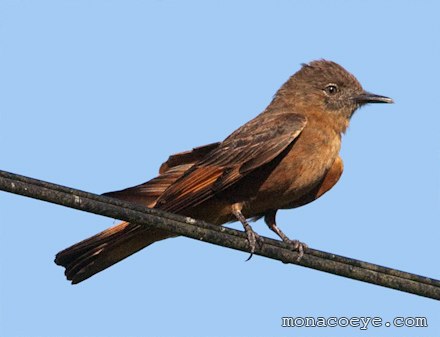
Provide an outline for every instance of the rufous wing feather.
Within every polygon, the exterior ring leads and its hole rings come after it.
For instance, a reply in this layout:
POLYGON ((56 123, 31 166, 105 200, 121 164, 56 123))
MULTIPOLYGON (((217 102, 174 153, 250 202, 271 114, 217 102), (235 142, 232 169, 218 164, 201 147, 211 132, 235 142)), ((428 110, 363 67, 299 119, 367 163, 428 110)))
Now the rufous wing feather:
MULTIPOLYGON (((74 285, 86 279, 155 242, 176 236, 168 232, 136 225, 125 222, 121 223, 63 250, 56 255, 55 263, 66 268, 65 275, 74 285)), ((171 185, 199 160, 207 153, 220 144, 215 143, 171 156, 161 167, 161 175, 143 184, 124 190, 106 193, 104 195, 143 205, 149 207, 154 207, 157 198, 171 185)))

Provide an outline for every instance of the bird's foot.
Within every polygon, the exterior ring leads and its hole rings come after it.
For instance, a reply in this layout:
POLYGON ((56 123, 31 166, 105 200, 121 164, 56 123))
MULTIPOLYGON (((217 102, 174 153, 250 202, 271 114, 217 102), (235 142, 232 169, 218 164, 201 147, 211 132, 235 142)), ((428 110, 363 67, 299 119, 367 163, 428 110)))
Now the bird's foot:
POLYGON ((297 251, 298 253, 297 262, 299 262, 302 258, 304 254, 304 251, 307 250, 308 246, 304 243, 301 242, 297 240, 292 240, 287 237, 283 232, 276 224, 275 218, 276 214, 276 210, 275 210, 268 212, 265 216, 265 221, 269 228, 270 229, 278 235, 282 240, 285 243, 292 249, 290 250, 297 251))
POLYGON ((297 262, 299 262, 302 258, 304 255, 304 251, 308 249, 308 245, 304 243, 297 240, 292 240, 287 237, 288 236, 283 236, 285 237, 282 237, 283 242, 285 242, 293 251, 297 251, 298 253, 297 262))
POLYGON ((232 212, 235 216, 241 223, 245 231, 247 237, 247 241, 249 245, 250 251, 250 255, 248 259, 245 261, 249 261, 252 257, 255 251, 257 243, 258 243, 259 247, 261 248, 264 242, 262 237, 259 236, 252 228, 249 224, 246 219, 241 212, 242 204, 238 203, 232 205, 232 212))
POLYGON ((256 233, 249 224, 248 226, 244 226, 245 232, 247 236, 247 240, 250 248, 250 255, 246 261, 249 261, 252 257, 255 251, 257 243, 260 248, 262 247, 264 242, 263 238, 256 233))

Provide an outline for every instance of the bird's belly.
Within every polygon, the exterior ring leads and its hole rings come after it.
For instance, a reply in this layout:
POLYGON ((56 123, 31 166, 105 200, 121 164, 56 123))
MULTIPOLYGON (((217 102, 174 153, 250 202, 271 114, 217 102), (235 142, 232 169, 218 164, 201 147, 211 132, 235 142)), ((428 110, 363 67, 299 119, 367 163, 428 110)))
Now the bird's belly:
POLYGON ((325 143, 303 144, 299 142, 288 152, 268 176, 255 195, 248 202, 248 211, 251 216, 258 214, 264 213, 270 209, 276 209, 296 207, 294 201, 302 198, 315 188, 321 181, 335 160, 338 156, 340 145, 339 138, 334 141, 325 143))
POLYGON ((271 210, 297 207, 308 202, 295 203, 299 200, 306 200, 309 192, 319 185, 338 155, 340 147, 340 137, 331 138, 324 134, 320 133, 311 137, 299 138, 287 152, 267 165, 256 170, 242 179, 239 184, 234 185, 203 203, 187 211, 184 215, 204 220, 216 224, 221 224, 235 220, 231 206, 236 203, 241 203, 243 207, 242 212, 246 218, 260 216, 271 210))

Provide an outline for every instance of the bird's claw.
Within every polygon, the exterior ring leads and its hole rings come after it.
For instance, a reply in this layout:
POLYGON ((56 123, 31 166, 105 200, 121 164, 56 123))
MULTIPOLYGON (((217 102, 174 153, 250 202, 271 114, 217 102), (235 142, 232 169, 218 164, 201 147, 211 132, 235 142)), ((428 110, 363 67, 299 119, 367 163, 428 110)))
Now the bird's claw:
POLYGON ((263 238, 251 229, 248 230, 246 230, 247 240, 248 243, 250 248, 250 255, 246 261, 249 261, 252 257, 255 251, 257 243, 261 249, 264 242, 263 238))
POLYGON ((304 255, 304 251, 308 249, 308 248, 307 244, 304 243, 297 240, 292 240, 288 239, 286 240, 282 240, 289 245, 292 249, 293 250, 298 252, 297 262, 299 262, 302 258, 304 255))
POLYGON ((254 232, 252 228, 246 220, 246 219, 241 212, 241 207, 243 206, 239 204, 235 204, 233 205, 232 206, 232 212, 235 216, 241 223, 242 224, 245 231, 247 237, 247 241, 250 249, 250 255, 248 259, 245 261, 249 261, 252 257, 255 251, 257 242, 260 247, 261 248, 263 244, 263 238, 262 238, 255 232, 254 232))

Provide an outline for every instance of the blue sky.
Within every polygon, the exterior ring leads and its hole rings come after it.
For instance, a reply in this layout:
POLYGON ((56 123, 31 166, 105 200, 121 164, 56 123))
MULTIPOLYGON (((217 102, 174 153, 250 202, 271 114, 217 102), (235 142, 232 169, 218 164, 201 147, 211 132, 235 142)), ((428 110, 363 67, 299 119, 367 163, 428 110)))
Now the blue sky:
MULTIPOLYGON (((279 86, 305 62, 321 58, 337 61, 356 76, 367 90, 395 98, 395 105, 370 105, 357 112, 343 140, 342 155, 346 169, 339 183, 319 201, 299 209, 279 212, 278 223, 286 234, 319 249, 439 279, 438 246, 440 212, 440 146, 438 102, 440 8, 436 1, 238 1, 5 1, 0 1, 0 169, 99 193, 131 186, 154 178, 160 164, 172 153, 220 140, 264 109, 279 86)), ((56 252, 114 224, 115 220, 0 192, 0 336, 317 336, 387 336, 440 335, 440 323, 436 301, 258 257, 245 264, 246 254, 184 238, 171 239, 154 245, 78 286, 72 286, 64 279, 63 270, 52 262, 56 252), (398 316, 426 316, 429 328, 313 328, 281 328, 282 316, 342 317, 377 316, 389 321, 398 316)), ((263 235, 273 236, 260 221, 253 227, 263 235)))

